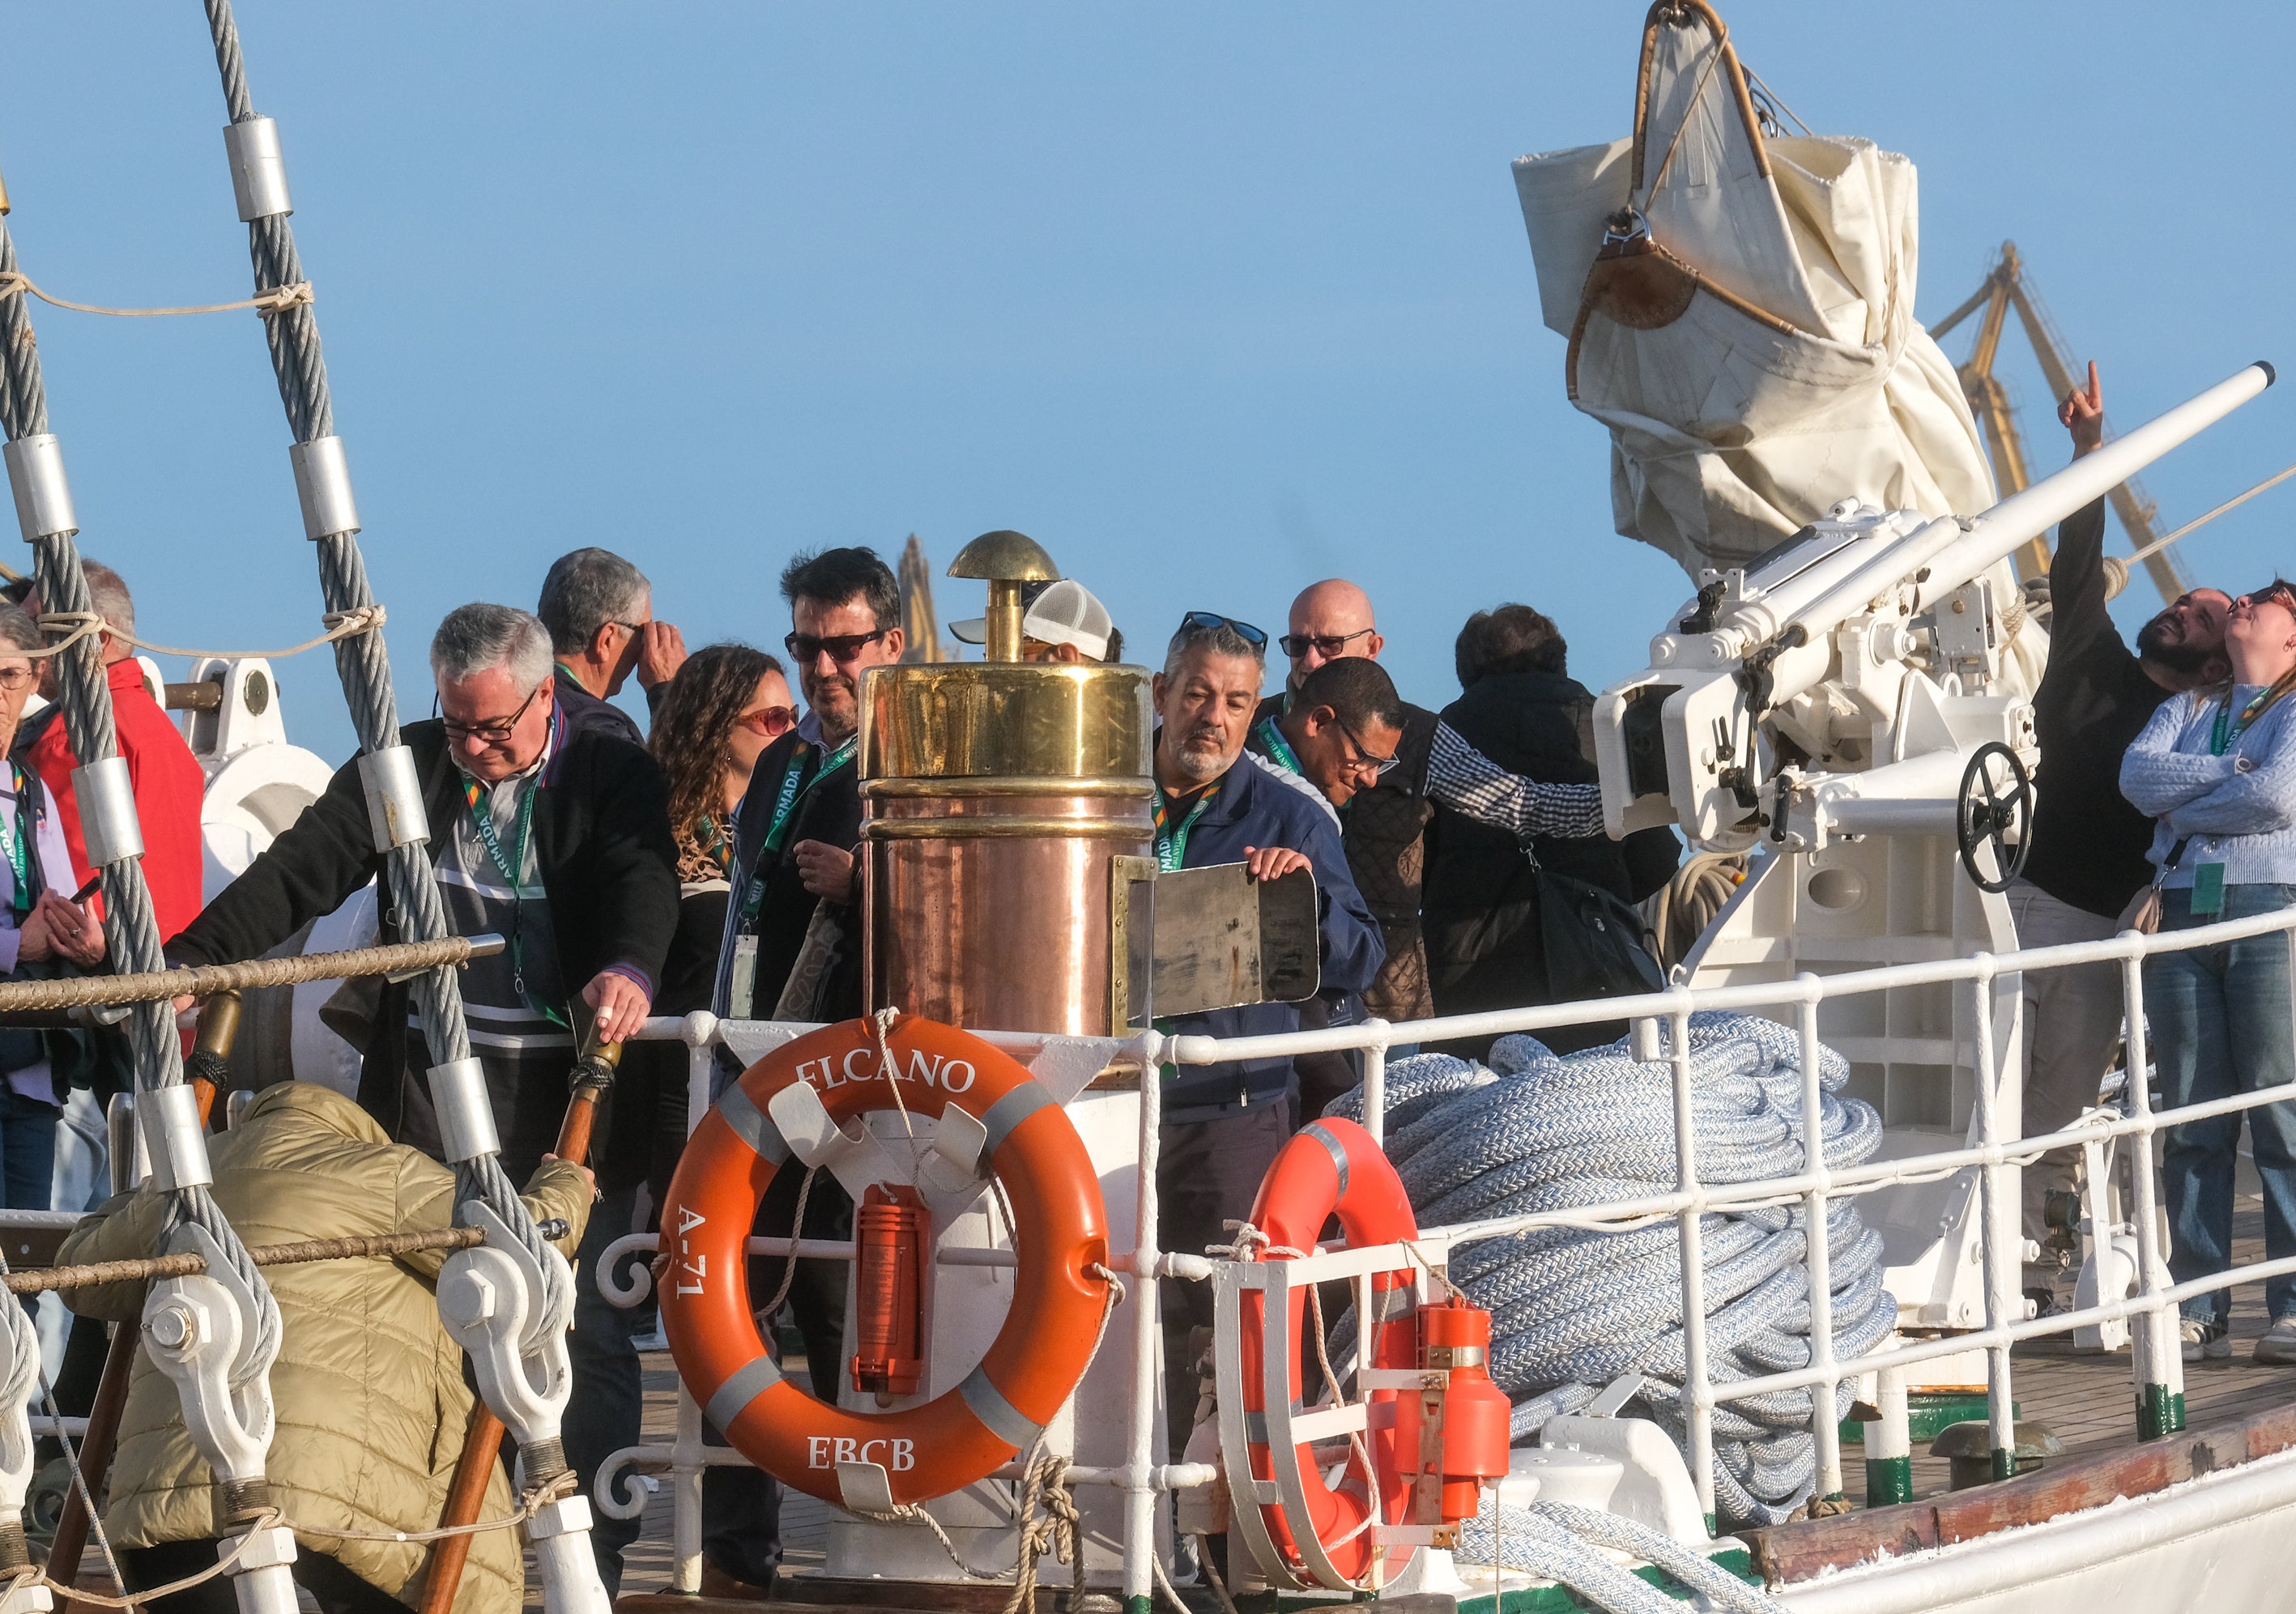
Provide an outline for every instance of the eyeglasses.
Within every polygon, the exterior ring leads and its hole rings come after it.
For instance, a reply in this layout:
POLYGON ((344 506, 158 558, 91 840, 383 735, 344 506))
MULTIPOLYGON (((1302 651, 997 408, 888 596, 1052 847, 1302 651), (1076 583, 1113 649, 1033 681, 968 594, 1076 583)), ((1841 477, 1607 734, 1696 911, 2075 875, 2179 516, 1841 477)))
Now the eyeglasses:
POLYGON ((1349 741, 1355 754, 1347 760, 1347 766, 1358 770, 1370 768, 1374 778, 1382 778, 1398 764, 1400 757, 1393 754, 1382 757, 1372 752, 1344 720, 1339 718, 1335 711, 1333 720, 1349 741))
POLYGON ((461 744, 475 740, 486 745, 498 747, 510 743, 517 725, 539 695, 543 685, 537 684, 516 710, 507 717, 466 725, 442 717, 438 697, 434 692, 433 717, 439 719, 449 743, 461 744))
POLYGON ((1203 610, 1192 610, 1183 618, 1181 632, 1212 630, 1224 627, 1233 630, 1256 650, 1264 651, 1268 641, 1265 631, 1255 626, 1227 616, 1203 610))
POLYGON ((783 706, 764 708, 739 714, 735 719, 736 724, 767 739, 777 738, 794 725, 798 717, 793 708, 783 706))
POLYGON ((855 661, 868 645, 884 638, 890 630, 881 628, 869 633, 835 635, 823 637, 792 632, 784 638, 784 645, 789 653, 800 664, 812 664, 825 651, 836 664, 845 665, 855 661))
POLYGON ((2266 589, 2248 596, 2251 603, 2275 602, 2296 615, 2296 592, 2284 583, 2276 582, 2266 589))
POLYGON ((1286 634, 1278 642, 1287 656, 1296 659, 1305 656, 1311 647, 1328 660, 1339 656, 1348 643, 1374 633, 1374 628, 1368 627, 1349 634, 1337 635, 1286 634))
POLYGON ((36 680, 37 675, 34 669, 28 666, 0 668, 0 689, 12 692, 27 687, 36 680))

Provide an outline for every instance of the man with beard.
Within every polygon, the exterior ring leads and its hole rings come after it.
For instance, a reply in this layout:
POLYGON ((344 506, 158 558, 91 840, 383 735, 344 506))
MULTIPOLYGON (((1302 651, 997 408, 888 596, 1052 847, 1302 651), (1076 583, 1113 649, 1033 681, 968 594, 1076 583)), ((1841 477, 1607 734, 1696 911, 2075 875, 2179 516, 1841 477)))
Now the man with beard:
MULTIPOLYGON (((731 903, 711 1006, 721 1017, 838 1021, 862 1014, 858 844, 862 817, 856 765, 861 681, 868 668, 898 663, 904 647, 897 578, 868 547, 840 547, 797 556, 783 572, 780 587, 792 611, 792 630, 783 640, 809 709, 802 721, 760 756, 736 816, 731 903)), ((711 1467, 704 1477, 703 1595, 759 1599, 774 1585, 780 1557, 777 1482, 758 1469, 711 1467)), ((805 1345, 815 1394, 834 1405, 842 1361, 846 1263, 809 1259, 799 1263, 787 1301, 805 1345)), ((851 1237, 851 1200, 825 1174, 805 1194, 803 1237, 843 1241, 851 1237)), ((780 1171, 760 1208, 757 1233, 789 1237, 807 1173, 780 1171)), ((782 1263, 759 1261, 751 1265, 751 1293, 772 1295, 782 1281, 782 1263)), ((718 1091, 738 1077, 742 1062, 720 1048, 718 1091)), ((778 1320, 766 1318, 767 1337, 775 1338, 778 1320)))
MULTIPOLYGON (((2061 523, 2050 572, 2052 611, 2048 667, 2033 702, 2041 758, 2030 851, 2022 875, 2008 894, 2021 946, 2036 947, 2108 938, 2131 898, 2153 873, 2146 858, 2153 823, 2120 795, 2118 779, 2123 755, 2160 705, 2174 693, 2229 676, 2222 646, 2230 598, 2216 588, 2189 592, 2144 624, 2132 654, 2109 617, 2102 498, 2061 523)), ((2095 1103, 2122 1025, 2124 1008, 2119 966, 2097 963, 2028 973, 2023 977, 2026 1071, 2022 1129, 2030 1136, 2061 1129, 2095 1103)), ((2024 1178, 2025 1235, 2046 1247, 2052 1240, 2043 1215, 2048 1192, 2071 1187, 2075 1153, 2068 1149, 2028 1166, 2024 1178)), ((2058 412, 2079 458, 2101 444, 2103 409, 2096 366, 2091 362, 2087 387, 2070 393, 2058 412)), ((2058 1263, 2045 1248, 2045 1266, 2026 1272, 2026 1289, 2046 1310, 2058 1263)))
MULTIPOLYGON (((1266 635, 1258 627, 1209 611, 1185 617, 1151 687, 1160 726, 1153 749, 1155 855, 1164 871, 1245 863, 1255 880, 1269 881, 1307 867, 1316 879, 1322 987, 1326 992, 1359 993, 1373 982, 1385 954, 1379 930, 1357 891, 1332 816, 1323 802, 1244 756, 1265 669, 1266 635)), ((1223 1223, 1248 1217, 1266 1172, 1291 1133, 1292 1061, 1280 1057, 1162 1069, 1159 1239, 1168 1249, 1192 1255, 1229 1240, 1223 1223)), ((1196 1405, 1197 1364, 1210 1340, 1212 1302, 1210 1285, 1171 1282, 1165 1285, 1166 1372, 1175 1454, 1187 1438, 1185 1411, 1196 1405)), ((1298 1005, 1279 1003, 1220 1010, 1156 1022, 1171 1035, 1228 1037, 1289 1033, 1300 1026, 1298 1005)), ((1358 752, 1361 771, 1374 773, 1382 758, 1358 752)))

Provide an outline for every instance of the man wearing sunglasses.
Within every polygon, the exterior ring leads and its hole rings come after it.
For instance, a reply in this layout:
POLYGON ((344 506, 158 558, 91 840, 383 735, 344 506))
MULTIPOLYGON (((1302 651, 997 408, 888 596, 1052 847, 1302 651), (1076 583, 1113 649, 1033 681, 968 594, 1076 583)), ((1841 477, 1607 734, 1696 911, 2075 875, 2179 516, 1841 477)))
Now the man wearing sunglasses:
MULTIPOLYGON (((793 627, 783 642, 809 710, 758 758, 736 817, 729 907, 712 1004, 721 1017, 842 1020, 864 1012, 857 858, 862 811, 855 761, 862 683, 869 668, 898 663, 904 646, 896 576, 869 547, 839 547, 795 557, 780 578, 793 627)), ((704 1594, 757 1597, 774 1584, 780 1558, 777 1481, 755 1468, 710 1468, 703 1484, 704 1594)), ((822 1399, 836 1402, 848 1266, 835 1260, 800 1261, 788 1299, 822 1399)), ((805 1200, 804 1237, 839 1240, 851 1237, 851 1200, 825 1176, 815 1180, 805 1200)), ((783 1172, 762 1204, 755 1231, 768 1237, 790 1235, 804 1174, 783 1172)), ((779 1264, 752 1266, 752 1292, 771 1295, 781 1276, 779 1264)), ((738 1076, 742 1064, 721 1051, 718 1091, 738 1076)))
MULTIPOLYGON (((430 644, 439 716, 403 726, 428 827, 427 845, 451 933, 503 935, 505 948, 458 971, 472 1051, 484 1069, 505 1172, 521 1181, 555 1148, 578 1036, 593 1025, 607 1040, 622 1040, 644 1024, 676 928, 680 897, 664 782, 651 756, 638 745, 567 724, 558 699, 548 630, 527 611, 480 602, 450 611, 430 644)), ((199 966, 261 957, 383 872, 357 760, 339 770, 322 796, 168 946, 171 963, 199 966)), ((577 1381, 563 1434, 570 1462, 586 1487, 596 1462, 637 1436, 642 1390, 626 1318, 578 1284, 570 1348, 577 1381)), ((443 1150, 427 1074, 444 1056, 426 1041, 409 984, 381 982, 369 1018, 357 1100, 393 1140, 438 1157, 443 1150)), ((653 1122, 644 1083, 614 1094, 592 1151, 602 1159, 617 1128, 651 1136, 653 1122)), ((611 1217, 593 1216, 583 1270, 630 1221, 627 1197, 618 1229, 611 1217)), ((620 1568, 610 1536, 593 1539, 609 1586, 620 1568)), ((398 940, 392 901, 381 904, 381 940, 398 940)))
MULTIPOLYGON (((2147 857, 2154 824, 2120 793, 2122 757, 2161 704, 2176 693, 2230 677, 2223 644, 2231 598, 2212 587, 2190 590, 2144 624, 2132 651, 2108 615, 2107 601, 2117 589, 2103 553, 2105 504, 2101 498, 2061 523, 2049 572, 2049 664, 2032 701, 2040 756, 2030 851, 2021 875, 2006 894, 2021 946, 2035 947, 2109 938, 2120 930, 2120 914, 2153 874, 2147 857)), ((2026 1061, 2023 1125, 2026 1136, 2059 1130, 2095 1104, 2121 1034, 2124 1008, 2119 966, 2108 963, 2029 972, 2022 979, 2026 1061)), ((2046 1307, 2069 1266, 2074 1241, 2046 1224, 2047 1195, 2073 1188, 2077 1151, 2061 1151, 2033 1162, 2022 1174, 2025 1236, 2044 1246, 2044 1262, 2025 1271, 2024 1290, 2046 1307)), ((2101 446, 2103 427, 2102 386, 2092 361, 2086 386, 2070 392, 2058 411, 2079 459, 2101 446)))
MULTIPOLYGON (((1397 700, 1401 717, 1392 745, 1374 747, 1383 766, 1368 776, 1361 766, 1346 772, 1341 797, 1323 780, 1316 781, 1335 805, 1346 804, 1345 846, 1354 878, 1383 930, 1387 963, 1365 998, 1371 1012, 1397 1023, 1434 1014, 1421 916, 1426 829, 1439 805, 1529 842, 1534 836, 1598 836, 1603 831, 1599 785, 1543 782, 1510 773, 1475 748, 1431 710, 1397 700)), ((1384 646, 1367 594, 1352 582, 1333 578, 1313 584, 1293 601, 1282 645, 1292 665, 1285 690, 1262 702, 1254 718, 1255 750, 1279 762, 1283 750, 1297 750, 1304 684, 1323 668, 1354 660, 1375 663, 1384 646)))
MULTIPOLYGON (((1380 935, 1354 886, 1336 828, 1324 805, 1245 758, 1246 743, 1265 671, 1266 635, 1248 623, 1200 610, 1185 617, 1151 687, 1160 726, 1154 747, 1156 855, 1160 866, 1174 870, 1242 863, 1261 881, 1310 868, 1317 883, 1323 988, 1333 994, 1359 993, 1371 983, 1384 955, 1380 935)), ((1264 1174, 1292 1131, 1292 1061, 1272 1057, 1207 1067, 1166 1067, 1160 1181, 1163 1236, 1169 1249, 1191 1253, 1226 1241, 1222 1220, 1247 1217, 1264 1174)), ((1205 1284, 1167 1284, 1166 1351, 1169 1405, 1185 1410, 1196 1405, 1195 1364, 1210 1333, 1210 1296, 1205 1284)), ((1175 1034, 1233 1036, 1289 1032, 1300 1023, 1297 1005, 1267 1004, 1185 1016, 1159 1026, 1175 1034)), ((1185 1445, 1185 1419, 1176 1419, 1174 1451, 1185 1445)))
POLYGON ((650 582, 633 563, 609 550, 588 546, 560 557, 546 572, 536 613, 551 635, 561 717, 574 730, 596 729, 635 744, 644 743, 637 724, 609 700, 634 673, 646 693, 650 710, 685 656, 682 636, 673 625, 653 619, 650 582))

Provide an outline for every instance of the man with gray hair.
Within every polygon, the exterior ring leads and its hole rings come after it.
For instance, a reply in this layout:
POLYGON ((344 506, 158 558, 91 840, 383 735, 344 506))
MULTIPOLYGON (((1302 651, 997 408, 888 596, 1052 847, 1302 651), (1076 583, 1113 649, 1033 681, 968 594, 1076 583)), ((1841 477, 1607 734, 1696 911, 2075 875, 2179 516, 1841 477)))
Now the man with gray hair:
MULTIPOLYGON (((127 766, 145 848, 142 862, 160 935, 170 937, 200 912, 203 867, 201 819, 205 786, 204 772, 146 682, 131 642, 107 630, 96 636, 113 704, 118 749, 127 766)), ((79 766, 56 706, 28 721, 17 744, 20 758, 40 774, 63 825, 76 889, 91 877, 72 775, 79 766)), ((83 562, 93 608, 106 624, 133 635, 136 621, 132 596, 119 574, 97 561, 83 562)), ((45 657, 33 663, 43 678, 43 692, 53 699, 54 657, 45 657)), ((37 586, 25 599, 24 610, 37 619, 45 609, 37 586)), ((48 627, 50 643, 70 630, 60 623, 48 627)))
POLYGON ((636 723, 609 700, 635 672, 651 707, 686 655, 681 635, 673 625, 653 619, 649 580, 633 563, 609 550, 593 546, 569 553, 554 562, 545 575, 536 614, 548 632, 559 678, 558 697, 562 716, 575 731, 594 728, 636 744, 644 741, 636 723))
MULTIPOLYGON (((1159 727, 1153 752, 1155 856, 1165 871, 1243 863, 1255 881, 1311 868, 1317 884, 1322 988, 1358 994, 1373 983, 1385 957, 1382 938, 1352 879, 1338 826, 1321 799, 1243 758, 1265 673, 1266 635, 1256 627, 1205 610, 1185 616, 1151 686, 1159 727)), ((1247 1217, 1267 1170, 1291 1133, 1292 1061, 1263 1057, 1203 1067, 1164 1067, 1161 1150, 1158 1172, 1160 1236, 1169 1249, 1193 1255, 1225 1240, 1224 1223, 1247 1217)), ((1196 1405, 1196 1364, 1210 1338, 1211 1299, 1207 1285, 1168 1282, 1164 1288, 1168 1405, 1184 1411, 1196 1405)), ((1180 1017, 1158 1028, 1176 1035, 1236 1036, 1289 1033, 1300 1026, 1300 1009, 1292 1004, 1266 1004, 1180 1017)), ((1183 1417, 1172 1432, 1176 1455, 1189 1431, 1183 1417)))

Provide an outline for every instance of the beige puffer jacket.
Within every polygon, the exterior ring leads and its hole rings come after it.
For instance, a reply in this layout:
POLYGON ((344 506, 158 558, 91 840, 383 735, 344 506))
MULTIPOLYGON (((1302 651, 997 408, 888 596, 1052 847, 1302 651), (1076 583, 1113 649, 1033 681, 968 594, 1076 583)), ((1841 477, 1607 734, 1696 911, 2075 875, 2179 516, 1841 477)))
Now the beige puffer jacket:
MULTIPOLYGON (((277 1415, 267 1473, 275 1501, 299 1527, 416 1531, 435 1527, 459 1452, 472 1396, 463 1377, 463 1354, 439 1325, 433 1287, 446 1251, 323 1262, 266 1268, 282 1314, 284 1340, 269 1378, 277 1415)), ((287 1083, 261 1091, 238 1127, 213 1140, 214 1197, 247 1245, 446 1228, 451 1222, 453 1177, 447 1167, 387 1140, 379 1125, 348 1098, 311 1083, 287 1083)), ((137 1547, 217 1535, 212 1473, 189 1441, 174 1385, 141 1355, 135 1364, 112 1471, 106 1523, 113 1543, 137 1547)), ((137 1258, 155 1253, 162 1206, 153 1194, 117 1196, 78 1225, 59 1258, 67 1264, 137 1258)), ((299 1552, 331 1553, 364 1578, 411 1605, 419 1604, 428 1549, 410 1544, 345 1540, 299 1531, 299 1552)), ((524 1581, 516 1532, 498 1529, 476 1536, 456 1604, 459 1614, 514 1614, 524 1581)), ((589 1192, 575 1167, 545 1161, 529 1185, 525 1201, 536 1219, 565 1218, 573 1229, 560 1248, 572 1250, 589 1206, 589 1192)), ((75 1311, 109 1322, 140 1317, 144 1284, 67 1290, 75 1311)), ((480 1518, 504 1518, 514 1506, 500 1467, 496 1468, 480 1518)))

